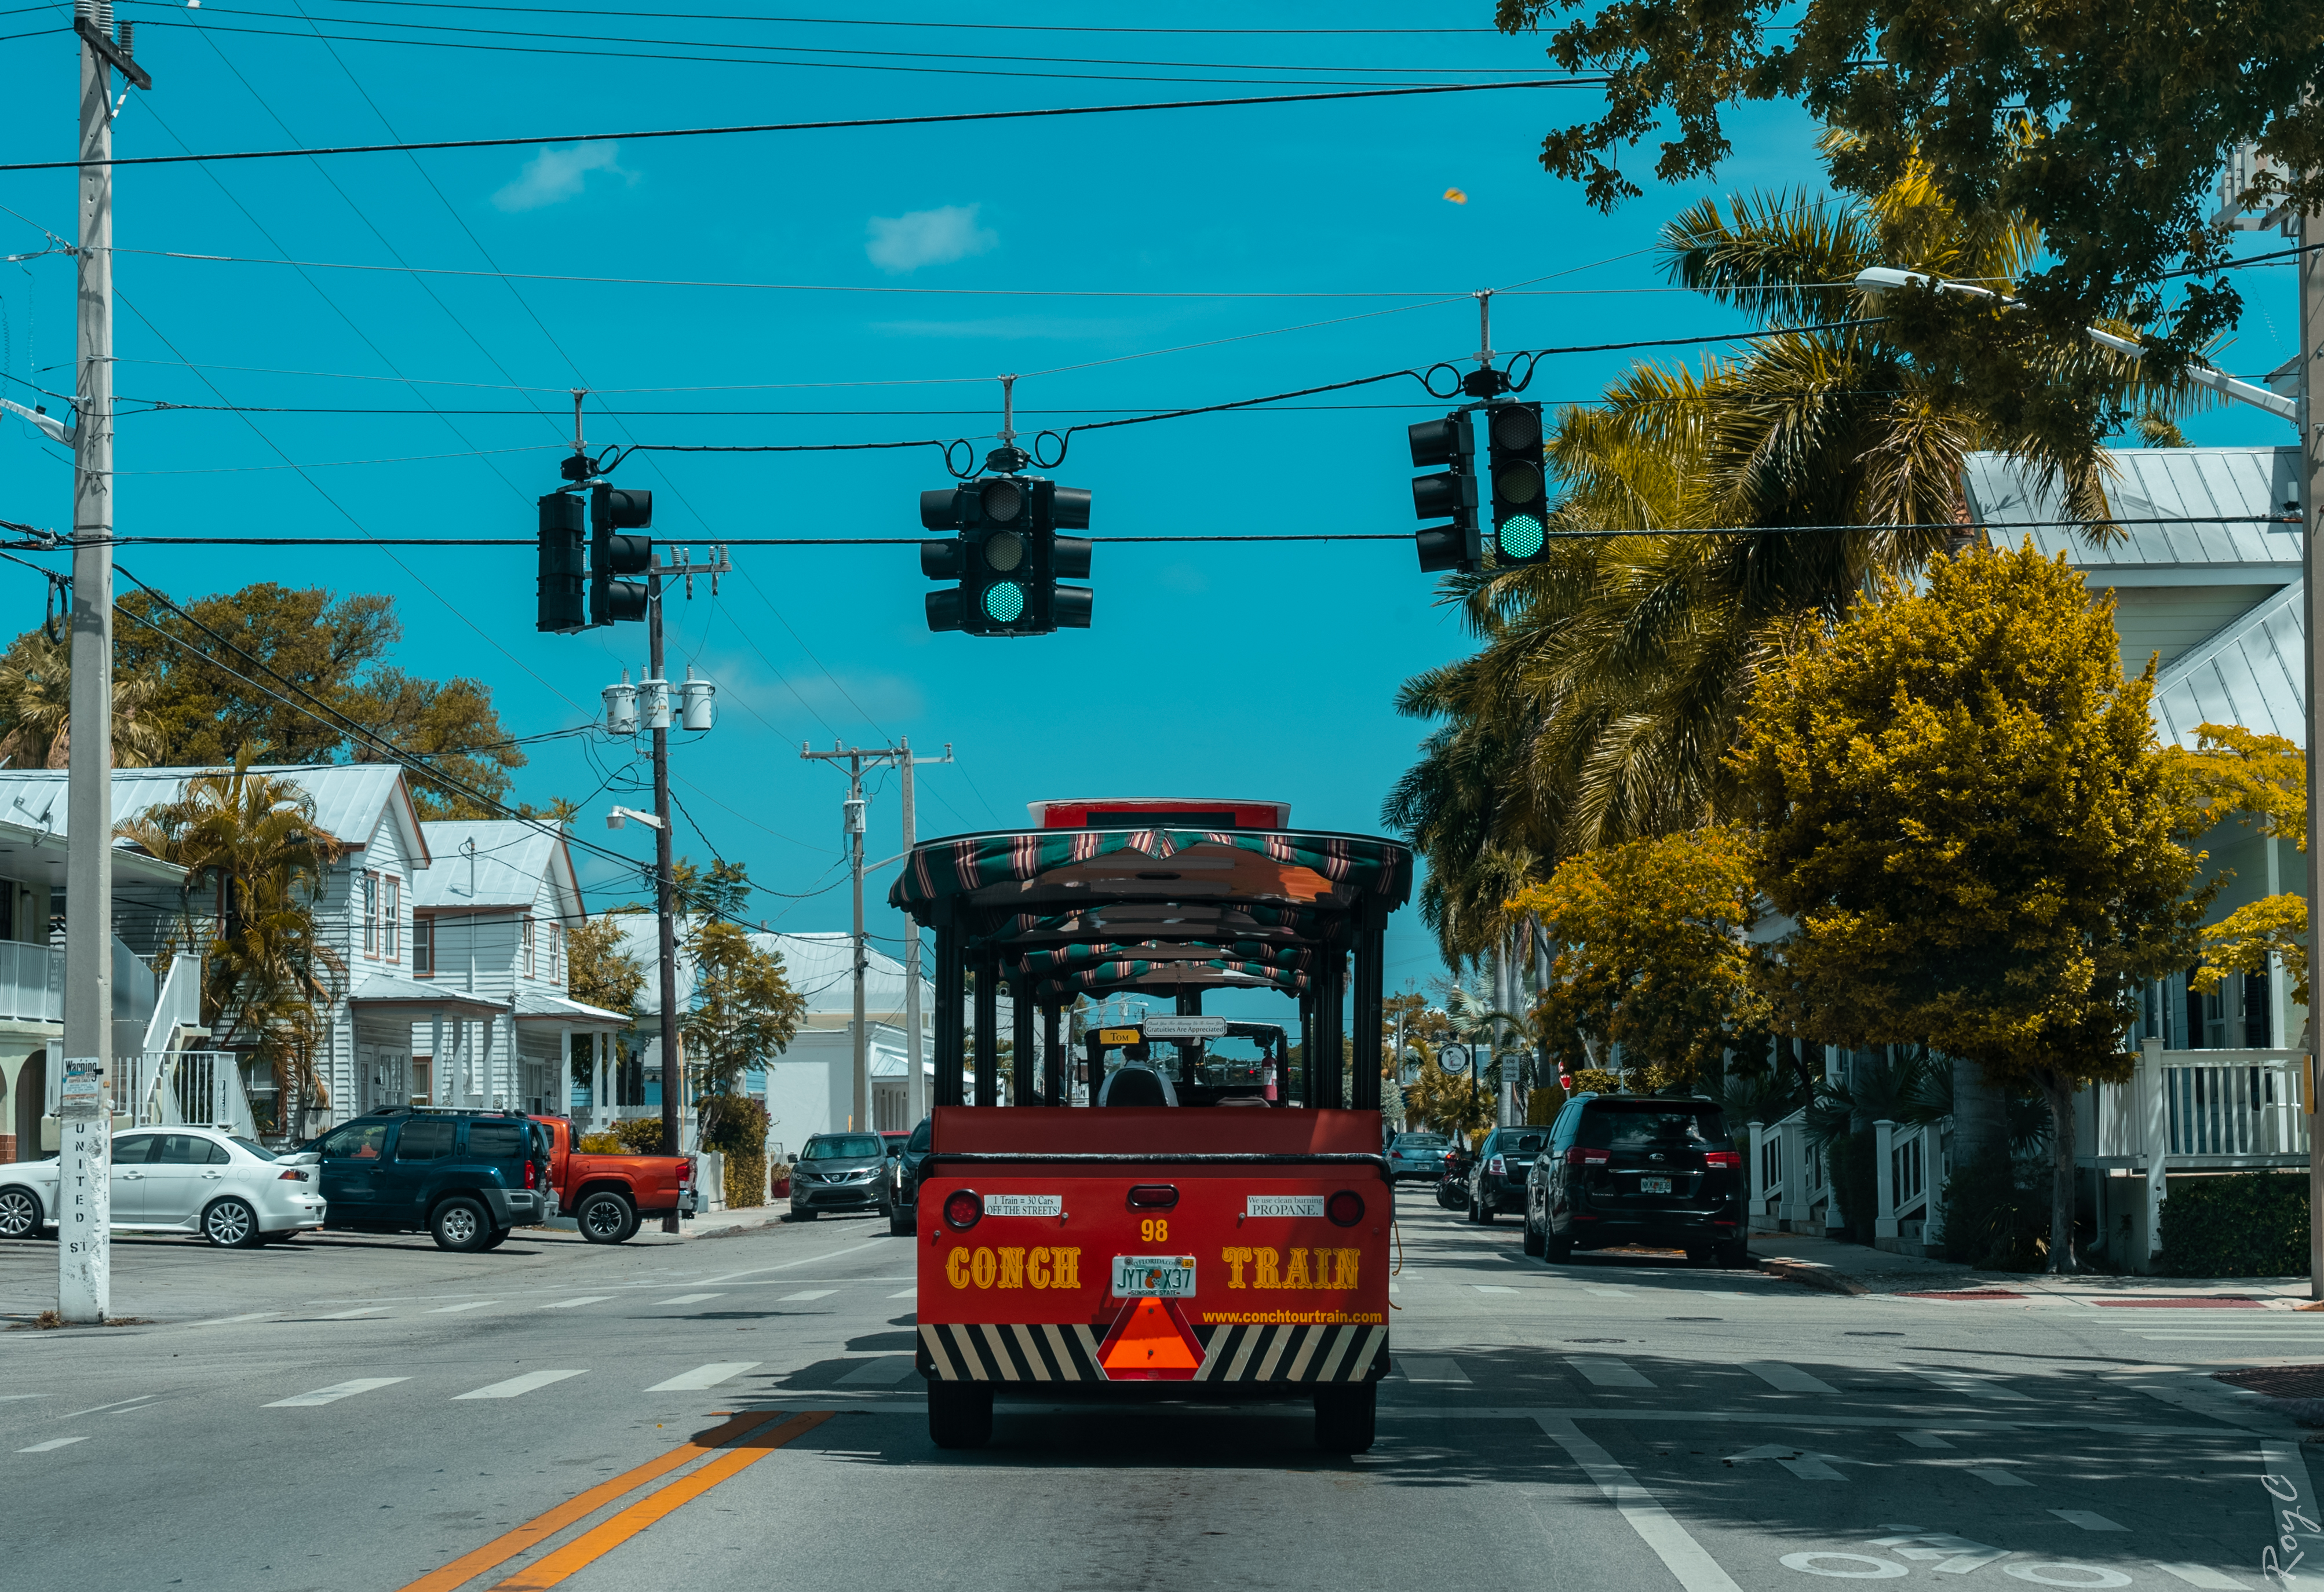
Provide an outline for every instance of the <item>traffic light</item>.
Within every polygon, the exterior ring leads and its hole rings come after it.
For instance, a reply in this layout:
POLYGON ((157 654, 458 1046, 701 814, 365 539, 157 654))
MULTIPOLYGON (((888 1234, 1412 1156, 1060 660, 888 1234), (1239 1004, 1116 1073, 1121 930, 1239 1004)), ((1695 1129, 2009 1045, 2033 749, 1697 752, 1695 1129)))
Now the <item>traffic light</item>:
POLYGON ((1091 588, 1058 585, 1060 579, 1087 578, 1093 545, 1087 539, 1056 533, 1087 528, 1092 497, 1087 490, 1060 487, 1045 479, 1006 475, 983 478, 959 487, 922 492, 921 516, 924 528, 955 530, 955 537, 921 544, 922 572, 928 579, 957 583, 949 590, 930 592, 926 600, 928 628, 985 636, 1034 635, 1090 625, 1093 599, 1091 588))
POLYGON ((584 505, 577 496, 559 492, 539 499, 539 612, 537 630, 567 634, 586 628, 584 592, 586 571, 584 505))
POLYGON ((1478 515, 1479 495, 1474 473, 1474 440, 1471 417, 1466 411, 1455 411, 1442 419, 1408 426, 1409 450, 1414 466, 1447 465, 1439 473, 1416 478, 1412 483, 1415 514, 1424 520, 1450 517, 1452 524, 1425 527, 1416 535, 1420 569, 1431 573, 1452 570, 1473 573, 1481 557, 1481 541, 1478 515))
POLYGON ((621 531, 651 527, 651 492, 597 485, 592 489, 590 509, 591 550, 589 604, 589 623, 599 626, 646 618, 649 589, 644 582, 614 579, 616 575, 641 574, 650 567, 652 545, 650 537, 616 534, 621 531))
POLYGON ((1497 566, 1507 567, 1540 562, 1550 551, 1546 526, 1547 501, 1541 405, 1536 402, 1494 402, 1485 408, 1493 533, 1491 549, 1497 566))

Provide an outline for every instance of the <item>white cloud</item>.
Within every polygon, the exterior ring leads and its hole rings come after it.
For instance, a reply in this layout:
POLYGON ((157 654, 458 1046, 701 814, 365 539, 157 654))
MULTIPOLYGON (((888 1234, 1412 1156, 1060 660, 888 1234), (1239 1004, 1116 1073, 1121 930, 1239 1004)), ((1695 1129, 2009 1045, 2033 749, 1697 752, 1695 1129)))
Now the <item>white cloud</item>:
POLYGON ((871 262, 890 274, 906 274, 925 265, 944 263, 990 251, 1000 243, 996 232, 975 225, 980 206, 952 206, 891 217, 872 217, 867 225, 866 253, 871 262))
POLYGON ((572 198, 583 192, 586 173, 600 170, 635 184, 640 174, 622 169, 617 162, 618 143, 607 142, 581 144, 564 149, 545 148, 525 164, 518 179, 497 191, 492 198, 496 207, 508 212, 535 209, 572 198))

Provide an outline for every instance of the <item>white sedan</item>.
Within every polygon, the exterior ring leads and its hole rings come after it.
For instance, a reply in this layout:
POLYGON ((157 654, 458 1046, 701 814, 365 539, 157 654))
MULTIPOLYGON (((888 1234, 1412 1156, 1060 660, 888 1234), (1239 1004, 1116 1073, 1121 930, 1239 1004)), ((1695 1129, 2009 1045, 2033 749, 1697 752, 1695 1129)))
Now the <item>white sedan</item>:
MULTIPOLYGON (((313 1154, 281 1155, 251 1140, 204 1127, 125 1129, 114 1135, 111 1181, 111 1228, 116 1231, 198 1233, 215 1247, 250 1247, 322 1226, 326 1210, 313 1154)), ((0 1238, 29 1238, 55 1225, 60 1159, 52 1153, 44 1160, 0 1164, 0 1238)))

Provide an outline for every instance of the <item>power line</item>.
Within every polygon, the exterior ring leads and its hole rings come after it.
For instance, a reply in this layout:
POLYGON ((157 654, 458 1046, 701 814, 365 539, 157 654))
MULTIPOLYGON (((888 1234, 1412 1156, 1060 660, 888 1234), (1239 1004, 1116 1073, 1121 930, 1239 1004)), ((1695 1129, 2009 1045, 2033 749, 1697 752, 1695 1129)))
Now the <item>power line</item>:
MULTIPOLYGON (((682 21, 871 28, 897 28, 989 32, 1015 32, 1157 36, 1296 36, 1311 37, 1499 35, 1492 28, 1164 28, 715 14, 565 7, 456 4, 449 0, 341 0, 345 3, 396 8, 480 13, 619 17, 627 20, 645 15, 682 21)), ((0 14, 22 14, 36 10, 54 10, 53 6, 32 6, 0 14)), ((162 4, 162 0, 122 0, 122 4, 162 4)))
POLYGON ((1319 93, 936 114, 630 131, 410 142, 174 155, 117 157, 100 161, 67 161, 0 163, 0 172, 80 169, 90 166, 124 167, 420 151, 535 146, 553 144, 945 124, 1065 117, 1139 112, 1217 108, 1486 92, 1506 89, 1601 86, 1609 79, 1598 77, 1528 79, 1505 83, 1437 85, 1337 90, 1319 93))

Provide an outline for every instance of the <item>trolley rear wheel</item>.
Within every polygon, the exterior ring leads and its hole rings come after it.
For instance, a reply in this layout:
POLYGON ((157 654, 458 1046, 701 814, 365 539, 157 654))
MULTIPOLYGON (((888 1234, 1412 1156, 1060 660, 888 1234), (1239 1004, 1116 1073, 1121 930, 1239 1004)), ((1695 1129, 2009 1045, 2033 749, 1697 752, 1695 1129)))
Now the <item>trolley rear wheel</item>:
POLYGON ((1314 1394, 1314 1439, 1317 1448, 1330 1453, 1356 1454, 1367 1452, 1375 1441, 1377 1383, 1364 1383, 1320 1387, 1314 1394))
POLYGON ((927 1385, 929 1434, 934 1444, 942 1449, 971 1449, 983 1447, 991 1439, 994 1392, 988 1384, 929 1381, 927 1385))

